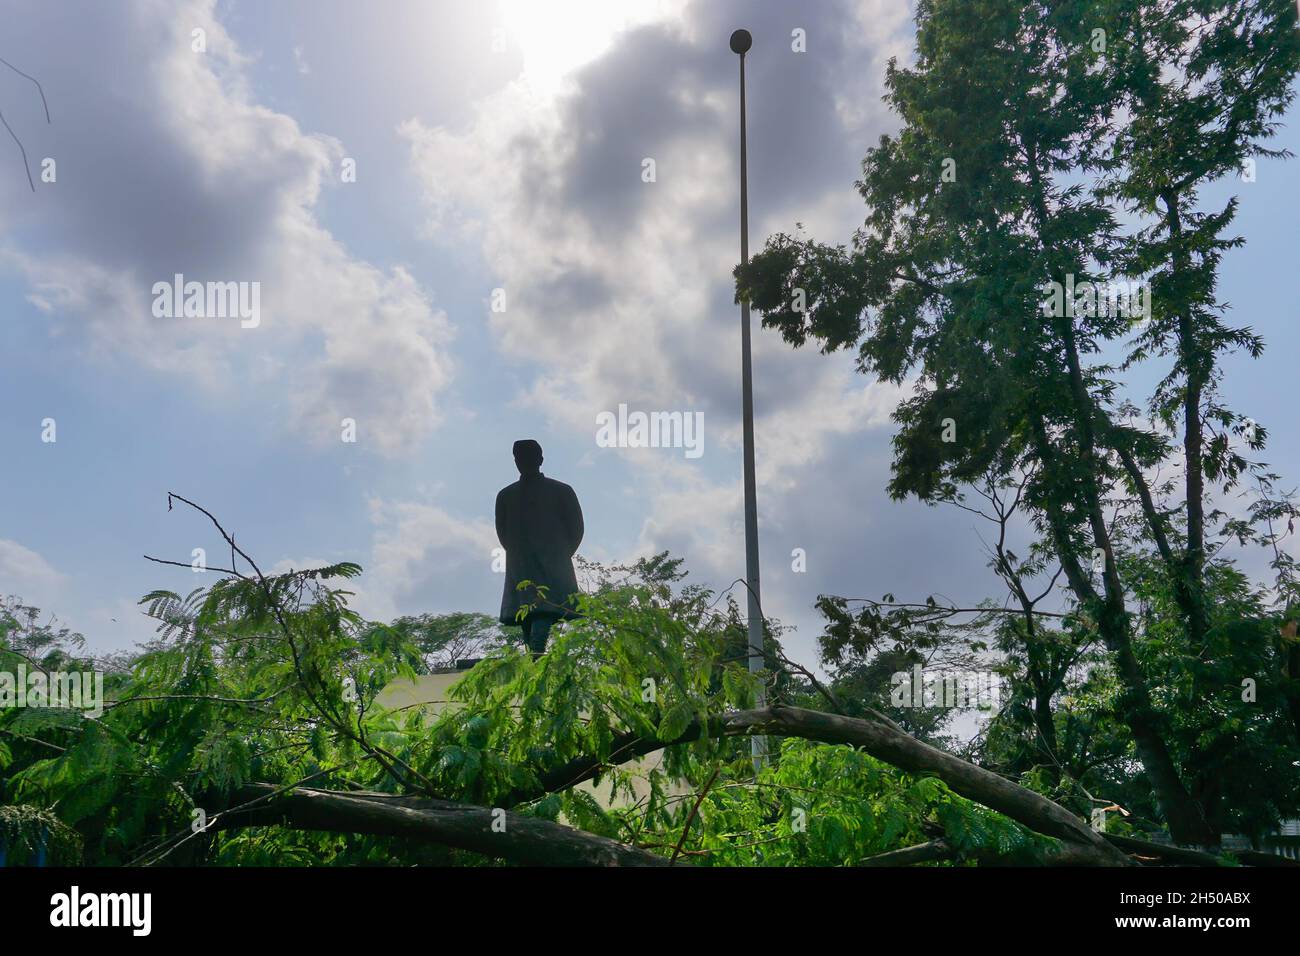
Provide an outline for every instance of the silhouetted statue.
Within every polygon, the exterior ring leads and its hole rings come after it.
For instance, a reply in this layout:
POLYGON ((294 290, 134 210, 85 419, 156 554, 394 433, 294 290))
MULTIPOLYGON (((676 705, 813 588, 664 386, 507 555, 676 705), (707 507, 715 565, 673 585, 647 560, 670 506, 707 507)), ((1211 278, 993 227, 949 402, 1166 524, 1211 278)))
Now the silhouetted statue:
POLYGON ((583 515, 575 491, 568 485, 544 476, 540 470, 544 455, 538 442, 530 439, 514 442, 513 455, 521 479, 499 491, 496 501, 495 516, 498 537, 506 552, 506 575, 500 618, 502 624, 518 624, 517 612, 526 605, 534 606, 523 621, 524 641, 535 655, 544 652, 550 630, 555 621, 576 616, 571 598, 579 592, 572 560, 584 535, 583 515), (517 585, 526 580, 533 585, 520 590, 517 585), (545 598, 537 592, 536 586, 547 588, 545 598))

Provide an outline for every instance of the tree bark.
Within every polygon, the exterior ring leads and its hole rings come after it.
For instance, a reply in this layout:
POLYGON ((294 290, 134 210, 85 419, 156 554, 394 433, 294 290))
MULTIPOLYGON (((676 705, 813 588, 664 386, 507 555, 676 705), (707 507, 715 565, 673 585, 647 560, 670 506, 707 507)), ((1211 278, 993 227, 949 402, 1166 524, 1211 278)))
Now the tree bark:
MULTIPOLYGON (((1193 866, 1227 866, 1218 855, 1198 850, 1152 843, 1140 839, 1107 833, 1106 839, 1114 845, 1128 853, 1157 860, 1163 864, 1193 866)), ((1279 855, 1253 850, 1233 850, 1227 852, 1242 864, 1260 867, 1300 867, 1300 862, 1279 855)))
MULTIPOLYGON (((1117 676, 1122 689, 1117 702, 1118 717, 1129 727, 1139 759, 1175 841, 1203 845, 1216 845, 1219 839, 1210 830, 1201 809, 1184 784, 1162 732, 1160 716, 1153 704, 1147 684, 1133 649, 1122 587, 1098 500, 1090 495, 1086 506, 1095 541, 1104 550, 1104 593, 1099 593, 1085 573, 1074 550, 1064 518, 1058 510, 1048 508, 1046 515, 1053 543, 1071 588, 1080 603, 1094 615, 1103 641, 1114 658, 1117 676)), ((1037 453, 1044 466, 1051 464, 1053 452, 1041 419, 1034 422, 1037 453)))
MULTIPOLYGON (((1208 622, 1204 591, 1205 544, 1203 437, 1201 403, 1205 384, 1209 378, 1209 363, 1196 341, 1195 322, 1189 302, 1178 310, 1178 351, 1186 376, 1183 399, 1184 429, 1183 439, 1185 496, 1187 515, 1187 543, 1183 558, 1180 600, 1188 617, 1188 640, 1197 656, 1204 653, 1208 622)), ((1166 223, 1172 248, 1171 270, 1177 273, 1190 272, 1189 254, 1183 244, 1180 197, 1171 190, 1161 196, 1166 206, 1166 223)))
POLYGON ((610 839, 550 821, 453 801, 370 792, 339 792, 300 787, 278 795, 278 786, 259 782, 238 789, 234 801, 236 805, 260 799, 258 806, 223 813, 213 822, 216 829, 256 826, 287 826, 293 829, 371 834, 439 844, 529 865, 556 866, 667 866, 670 862, 664 857, 610 839))
MULTIPOLYGON (((1067 309, 1056 327, 1065 351, 1067 378, 1074 422, 1079 435, 1079 454, 1086 475, 1081 488, 1094 546, 1104 552, 1105 564, 1100 594, 1080 572, 1059 509, 1047 509, 1055 545, 1071 586, 1080 602, 1094 612, 1103 640, 1116 659, 1117 675, 1124 689, 1119 701, 1120 716, 1130 728, 1138 754, 1176 841, 1214 846, 1219 839, 1207 822, 1201 806, 1189 792, 1172 757, 1159 716, 1151 702, 1149 689, 1133 652, 1125 598, 1101 504, 1100 469, 1103 460, 1097 453, 1096 431, 1097 403, 1089 392, 1083 374, 1071 310, 1067 309)), ((1042 233, 1052 222, 1038 165, 1037 145, 1031 141, 1026 145, 1032 187, 1031 198, 1042 233)), ((1032 422, 1039 461, 1048 468, 1055 458, 1041 419, 1032 422)), ((1194 536, 1192 504, 1189 496, 1189 540, 1187 564, 1192 562, 1194 536)), ((1188 451, 1188 494, 1193 491, 1192 459, 1188 451)), ((1195 461, 1197 482, 1200 475, 1199 430, 1195 461)), ((1195 413, 1199 416, 1199 390, 1196 395, 1195 413)))
POLYGON ((1284 684, 1284 692, 1287 697, 1296 740, 1300 744, 1300 642, 1296 635, 1297 627, 1296 622, 1290 621, 1283 628, 1281 633, 1283 654, 1285 663, 1284 676, 1286 680, 1284 684))
POLYGON ((928 842, 875 855, 860 861, 857 865, 863 867, 884 867, 907 866, 920 863, 951 859, 956 854, 944 839, 937 839, 928 842))

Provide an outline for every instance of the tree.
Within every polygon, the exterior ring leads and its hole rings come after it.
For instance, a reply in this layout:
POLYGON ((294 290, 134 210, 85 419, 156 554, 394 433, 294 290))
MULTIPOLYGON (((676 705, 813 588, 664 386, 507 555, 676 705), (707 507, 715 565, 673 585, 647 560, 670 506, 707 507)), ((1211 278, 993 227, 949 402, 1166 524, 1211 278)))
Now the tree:
MULTIPOLYGON (((1289 3, 1043 2, 928 0, 918 5, 916 64, 888 67, 887 98, 904 127, 867 153, 859 186, 870 210, 850 249, 779 234, 737 276, 737 288, 793 346, 816 340, 825 351, 856 346, 861 370, 899 384, 914 378, 914 396, 898 408, 891 494, 954 503, 971 482, 1025 475, 1022 502, 1059 563, 1077 608, 1108 649, 1120 690, 1115 702, 1173 835, 1181 842, 1214 845, 1220 821, 1211 795, 1199 791, 1213 762, 1194 750, 1181 767, 1174 757, 1167 716, 1139 659, 1111 511, 1117 505, 1134 508, 1175 587, 1190 653, 1205 650, 1204 478, 1233 479, 1242 467, 1221 435, 1207 443, 1198 409, 1211 398, 1215 355, 1232 346, 1260 347, 1251 333, 1214 323, 1213 282, 1232 208, 1214 215, 1189 214, 1195 184, 1221 174, 1240 157, 1260 154, 1300 61, 1289 3), (1153 322, 1139 337, 1129 363, 1149 359, 1181 328, 1178 365, 1150 402, 1169 421, 1175 405, 1183 410, 1187 494, 1177 521, 1153 494, 1146 473, 1170 454, 1162 432, 1132 424, 1112 367, 1097 359, 1135 331, 1133 299, 1102 299, 1128 268, 1155 272, 1153 322), (1164 185, 1160 152, 1180 152, 1176 214, 1130 230, 1120 225, 1112 203, 1130 200, 1139 214, 1153 213, 1152 194, 1164 185)), ((1229 424, 1237 419, 1215 405, 1211 415, 1229 424)))
POLYGON ((507 643, 511 638, 492 616, 481 613, 456 612, 441 615, 425 614, 401 616, 386 625, 373 625, 365 631, 361 642, 370 650, 401 654, 404 648, 414 647, 415 653, 407 658, 407 662, 422 674, 457 667, 458 663, 483 656, 507 643))
MULTIPOLYGON (((1256 156, 1284 156, 1263 146, 1294 94, 1292 82, 1300 63, 1295 4, 1266 2, 1121 4, 1115 19, 1121 38, 1107 64, 1108 77, 1132 117, 1116 131, 1116 155, 1106 192, 1140 217, 1141 227, 1127 237, 1116 264, 1134 274, 1152 272, 1153 319, 1138 338, 1130 362, 1152 355, 1171 356, 1174 366, 1149 400, 1149 413, 1172 431, 1181 420, 1184 525, 1181 550, 1164 534, 1167 517, 1148 508, 1147 517, 1185 619, 1190 652, 1202 660, 1207 658, 1211 612, 1207 583, 1206 480, 1232 484, 1247 463, 1229 444, 1229 428, 1243 432, 1248 449, 1262 449, 1266 431, 1223 405, 1217 394, 1220 357, 1236 347, 1258 356, 1264 343, 1250 328, 1233 328, 1222 321, 1225 308, 1216 298, 1217 271, 1224 252, 1243 243, 1240 237, 1225 235, 1238 209, 1235 197, 1218 210, 1201 211, 1197 191, 1225 175, 1242 175, 1256 156)), ((1218 798, 1219 771, 1211 761, 1197 760, 1194 785, 1212 828, 1218 829, 1222 814, 1218 798)))

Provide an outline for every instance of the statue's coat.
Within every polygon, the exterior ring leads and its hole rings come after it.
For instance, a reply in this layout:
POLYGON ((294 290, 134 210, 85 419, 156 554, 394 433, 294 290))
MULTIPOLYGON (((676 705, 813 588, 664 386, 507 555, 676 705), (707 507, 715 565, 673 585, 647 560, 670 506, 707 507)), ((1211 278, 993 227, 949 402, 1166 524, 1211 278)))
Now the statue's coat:
POLYGON ((583 516, 576 494, 570 486, 537 473, 524 476, 498 493, 495 511, 497 535, 506 552, 506 571, 500 618, 501 623, 517 624, 516 614, 524 605, 537 605, 534 611, 568 617, 573 616, 570 598, 579 592, 572 560, 582 540, 584 532, 583 516), (547 588, 546 599, 542 599, 533 587, 517 590, 522 580, 547 588))

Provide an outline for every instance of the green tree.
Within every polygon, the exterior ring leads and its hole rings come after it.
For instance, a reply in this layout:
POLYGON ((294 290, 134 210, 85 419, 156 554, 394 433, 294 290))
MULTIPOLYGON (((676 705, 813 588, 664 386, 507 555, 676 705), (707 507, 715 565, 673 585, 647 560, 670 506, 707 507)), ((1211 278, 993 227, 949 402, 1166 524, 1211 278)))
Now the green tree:
MULTIPOLYGON (((867 154, 859 189, 870 210, 850 249, 778 234, 738 277, 738 290, 795 346, 814 340, 826 351, 856 346, 861 369, 895 383, 915 380, 914 395, 897 409, 892 495, 961 502, 963 487, 986 477, 1024 475, 1023 503, 1061 567, 1082 619, 1095 627, 1111 656, 1119 688, 1115 702, 1175 839, 1190 843, 1217 843, 1217 813, 1193 791, 1210 766, 1196 753, 1181 767, 1173 752, 1168 720, 1139 657, 1111 514, 1116 497, 1127 489, 1181 599, 1188 650, 1197 654, 1204 641, 1204 478, 1234 478, 1240 467, 1220 435, 1211 443, 1193 421, 1188 492, 1179 526, 1149 488, 1145 472, 1170 454, 1164 433, 1133 424, 1113 368, 1099 359, 1136 331, 1132 313, 1044 292, 1118 280, 1132 267, 1156 272, 1153 323, 1140 335, 1130 363, 1158 354, 1173 325, 1195 326, 1181 341, 1178 366, 1151 401, 1155 409, 1189 408, 1207 402, 1216 354, 1235 345, 1259 348, 1252 334, 1203 321, 1219 311, 1211 296, 1229 214, 1161 216, 1159 223, 1121 226, 1113 204, 1120 196, 1148 215, 1159 166, 1143 148, 1197 149, 1179 168, 1179 203, 1195 202, 1194 184, 1221 174, 1240 157, 1256 154, 1291 95, 1289 83, 1298 66, 1294 6, 1288 3, 1040 2, 926 0, 918 5, 916 63, 909 69, 890 63, 886 98, 904 125, 867 154)), ((1233 421, 1231 414, 1213 405, 1218 420, 1233 421)))
POLYGON ((490 615, 470 612, 455 612, 443 614, 422 614, 401 616, 386 625, 376 624, 365 629, 361 639, 363 646, 375 652, 386 651, 393 654, 409 653, 406 660, 417 672, 424 673, 456 667, 458 662, 480 658, 509 642, 512 636, 490 615))

